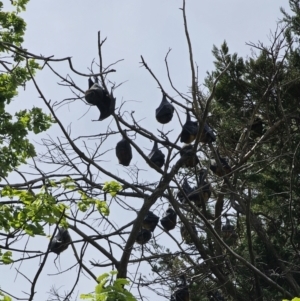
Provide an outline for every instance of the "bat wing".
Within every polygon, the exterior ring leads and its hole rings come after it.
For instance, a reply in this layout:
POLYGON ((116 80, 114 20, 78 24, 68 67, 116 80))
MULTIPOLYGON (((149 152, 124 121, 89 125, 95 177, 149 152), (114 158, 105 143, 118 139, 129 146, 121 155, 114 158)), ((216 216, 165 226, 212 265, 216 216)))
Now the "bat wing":
POLYGON ((180 150, 180 154, 182 158, 185 154, 187 157, 187 158, 185 162, 184 163, 186 167, 194 167, 200 162, 195 152, 193 152, 193 145, 189 144, 190 145, 186 145, 180 150))
MULTIPOLYGON (((183 186, 182 184, 182 189, 186 195, 187 196, 194 190, 192 189, 187 181, 186 177, 184 180, 183 186)), ((185 202, 185 198, 182 192, 180 190, 177 195, 177 197, 178 197, 180 201, 184 203, 185 202)))
POLYGON ((116 144, 116 155, 119 161, 119 163, 125 166, 129 166, 130 162, 132 158, 132 152, 130 143, 124 138, 116 144))
POLYGON ((156 117, 157 121, 163 124, 170 122, 173 116, 174 110, 174 106, 169 102, 168 101, 164 95, 162 101, 160 105, 156 110, 156 117))
POLYGON ((204 126, 204 133, 205 137, 208 141, 209 142, 214 142, 216 141, 216 137, 212 129, 205 123, 204 126))
POLYGON ((146 229, 141 229, 136 238, 136 242, 141 245, 146 243, 151 239, 152 235, 150 231, 146 229))
POLYGON ((163 217, 160 221, 161 225, 168 231, 174 229, 176 225, 177 221, 177 215, 173 209, 171 208, 170 208, 165 212, 167 213, 165 217, 163 217))
POLYGON ((145 217, 143 221, 143 228, 144 228, 152 232, 154 231, 158 223, 159 219, 160 218, 150 211, 149 211, 147 215, 145 217))
POLYGON ((50 246, 50 251, 55 253, 59 255, 59 254, 67 249, 71 241, 71 238, 67 229, 62 228, 58 228, 58 233, 53 239, 50 246))
POLYGON ((150 153, 149 158, 152 162, 160 168, 164 165, 165 160, 165 156, 162 152, 161 150, 155 150, 150 153))
POLYGON ((107 93, 104 92, 104 95, 101 101, 98 102, 97 106, 100 112, 100 116, 99 119, 101 121, 105 119, 111 115, 114 111, 115 107, 115 98, 107 93))
POLYGON ((186 143, 190 143, 195 139, 199 129, 198 124, 197 122, 189 121, 187 121, 183 126, 181 136, 181 140, 179 141, 186 143))
POLYGON ((112 95, 108 94, 105 90, 100 87, 98 83, 95 83, 90 89, 86 91, 85 96, 86 101, 90 104, 93 105, 97 106, 100 112, 100 116, 99 120, 101 121, 105 119, 110 116, 113 112, 115 108, 115 99, 112 95))
POLYGON ((93 105, 97 105, 101 102, 103 101, 104 93, 103 94, 103 90, 100 86, 96 86, 96 88, 94 83, 93 87, 85 92, 85 99, 89 104, 93 105))

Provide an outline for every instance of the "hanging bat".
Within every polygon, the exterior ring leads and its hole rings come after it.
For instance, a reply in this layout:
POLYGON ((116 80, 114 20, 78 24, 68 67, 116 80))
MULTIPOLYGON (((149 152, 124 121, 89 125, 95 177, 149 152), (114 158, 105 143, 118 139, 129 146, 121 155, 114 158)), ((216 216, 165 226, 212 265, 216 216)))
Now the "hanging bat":
POLYGON ((88 86, 90 90, 94 84, 93 80, 90 78, 88 80, 88 86))
MULTIPOLYGON (((193 244, 192 238, 191 237, 188 231, 184 225, 182 223, 182 225, 180 229, 181 234, 183 241, 187 244, 193 244)), ((191 226, 194 233, 194 234, 198 236, 198 235, 195 225, 190 223, 191 226)))
POLYGON ((214 142, 216 141, 216 137, 213 131, 208 125, 206 122, 204 125, 203 133, 202 131, 200 138, 200 142, 205 143, 209 143, 214 142))
POLYGON ((180 141, 188 144, 195 140, 197 134, 199 129, 197 121, 191 121, 191 118, 188 110, 187 109, 187 114, 186 123, 183 125, 181 135, 180 141))
MULTIPOLYGON (((186 178, 185 178, 182 186, 181 187, 187 197, 193 192, 193 190, 190 186, 186 178)), ((184 195, 180 190, 177 194, 178 199, 183 203, 185 203, 185 197, 184 195)))
POLYGON ((160 218, 153 213, 154 212, 149 211, 148 212, 143 221, 142 226, 143 228, 148 230, 152 232, 154 231, 158 223, 159 219, 160 218))
POLYGON ((209 183, 205 181, 206 177, 207 177, 208 171, 205 169, 201 169, 199 173, 199 187, 201 190, 201 196, 203 199, 204 203, 206 203, 210 197, 211 195, 211 188, 209 183))
POLYGON ((225 215, 226 221, 225 225, 223 225, 221 229, 223 236, 224 240, 228 243, 230 244, 235 242, 237 240, 238 236, 236 232, 235 233, 235 228, 231 223, 229 219, 225 215))
POLYGON ((115 99, 112 94, 110 94, 99 85, 98 80, 99 79, 95 78, 96 82, 94 83, 90 77, 88 81, 89 87, 89 88, 85 93, 85 98, 88 103, 92 105, 96 105, 100 112, 99 122, 105 119, 111 115, 114 112, 115 108, 115 99))
MULTIPOLYGON (((129 166, 130 162, 132 158, 132 151, 131 146, 127 139, 123 136, 123 139, 117 143, 116 148, 116 155, 119 161, 119 164, 121 164, 125 166, 129 166)), ((126 136, 126 133, 125 134, 126 136)))
POLYGON ((210 164, 210 168, 214 174, 215 174, 219 177, 221 177, 225 175, 231 176, 231 174, 232 170, 230 166, 225 158, 220 157, 219 151, 217 149, 217 154, 219 158, 221 165, 222 163, 222 168, 220 168, 216 162, 213 166, 213 164, 210 164))
POLYGON ((159 106, 156 110, 156 117, 157 121, 163 124, 170 122, 173 116, 174 110, 174 106, 169 102, 168 101, 165 94, 163 94, 163 97, 161 102, 159 106))
POLYGON ((256 138, 262 136, 263 132, 263 122, 261 118, 260 117, 256 117, 253 122, 251 126, 251 131, 253 134, 254 138, 256 138))
POLYGON ((52 240, 50 246, 50 252, 54 252, 55 253, 58 255, 62 252, 66 250, 71 242, 71 238, 69 233, 68 230, 61 227, 58 227, 58 232, 52 240))
POLYGON ((186 282, 186 278, 184 274, 179 277, 180 281, 179 285, 178 283, 175 290, 172 295, 170 300, 173 301, 188 301, 190 300, 189 295, 189 290, 188 286, 186 282))
POLYGON ((169 231, 175 228, 177 221, 177 215, 175 211, 170 207, 166 210, 166 215, 162 218, 161 218, 160 222, 163 227, 166 231, 169 231))
POLYGON ((141 229, 137 235, 136 239, 136 243, 140 244, 141 245, 145 244, 146 243, 151 239, 152 235, 150 231, 146 229, 141 229))
POLYGON ((180 152, 181 157, 184 157, 182 156, 187 155, 187 158, 185 162, 184 161, 184 166, 187 167, 193 168, 194 167, 198 164, 200 164, 200 162, 195 152, 193 152, 193 148, 194 146, 190 144, 186 145, 184 145, 180 152))
POLYGON ((165 160, 165 156, 162 152, 162 151, 158 149, 158 144, 155 140, 153 148, 151 152, 148 156, 149 159, 156 165, 160 168, 164 165, 165 160))
POLYGON ((225 215, 226 221, 225 225, 222 226, 221 231, 223 232, 224 236, 230 236, 233 232, 235 228, 231 223, 229 219, 228 220, 227 216, 226 217, 225 215))
POLYGON ((92 105, 96 105, 100 102, 103 101, 104 94, 105 92, 103 88, 99 85, 98 80, 94 83, 92 79, 90 77, 88 80, 88 84, 89 88, 85 93, 85 99, 88 103, 92 105))
POLYGON ((211 195, 211 189, 210 184, 205 181, 208 171, 204 169, 201 169, 199 173, 199 177, 198 179, 199 185, 195 187, 194 186, 193 192, 189 195, 189 199, 194 202, 198 206, 204 205, 207 202, 211 195))

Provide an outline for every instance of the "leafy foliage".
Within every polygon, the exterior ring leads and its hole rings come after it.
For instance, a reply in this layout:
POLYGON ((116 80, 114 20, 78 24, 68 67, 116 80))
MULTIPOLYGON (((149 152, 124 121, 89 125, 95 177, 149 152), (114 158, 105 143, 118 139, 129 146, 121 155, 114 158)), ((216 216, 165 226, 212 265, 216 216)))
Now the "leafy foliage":
POLYGON ((13 263, 13 259, 11 258, 12 256, 12 252, 10 251, 4 252, 3 255, 0 249, 0 255, 1 257, 0 262, 2 262, 4 264, 9 264, 13 263))
POLYGON ((61 203, 56 203, 56 199, 50 194, 45 193, 43 188, 40 193, 34 193, 31 191, 21 191, 7 186, 1 190, 1 197, 7 197, 12 200, 17 197, 18 206, 13 206, 9 204, 2 204, 0 208, 1 215, 0 218, 0 229, 2 229, 9 233, 12 229, 15 230, 23 229, 29 236, 40 235, 45 235, 42 223, 54 224, 61 218, 67 208, 67 206, 61 203))
POLYGON ((26 159, 36 156, 34 147, 27 138, 28 131, 32 131, 36 134, 46 130, 50 127, 53 122, 52 117, 43 113, 40 108, 34 108, 30 110, 24 110, 16 113, 14 117, 6 111, 6 107, 17 95, 17 89, 25 84, 39 68, 38 64, 33 60, 29 60, 24 64, 24 58, 10 52, 6 47, 7 43, 20 47, 22 42, 26 27, 26 22, 17 14, 24 9, 27 1, 13 1, 16 11, 8 12, 3 11, 4 7, 2 2, 0 2, 0 51, 11 57, 10 61, 6 60, 1 62, 5 69, 0 74, 0 122, 1 126, 0 131, 0 159, 2 163, 0 167, 0 177, 6 176, 15 168, 21 164, 26 162, 26 159))
MULTIPOLYGON (((78 209, 83 212, 86 212, 90 206, 91 206, 95 205, 98 211, 102 214, 106 216, 110 215, 109 214, 109 207, 108 207, 106 202, 104 201, 102 201, 88 197, 83 191, 78 191, 81 197, 81 201, 77 203, 78 209)), ((107 181, 106 183, 108 183, 107 181)))
POLYGON ((114 280, 112 277, 118 273, 113 271, 109 273, 111 274, 106 273, 98 277, 97 280, 99 284, 95 286, 95 292, 90 294, 83 294, 79 297, 84 300, 99 301, 112 301, 116 300, 123 301, 136 301, 137 299, 128 291, 123 287, 131 283, 126 279, 119 278, 114 280), (106 285, 108 281, 112 284, 106 285))
POLYGON ((113 181, 109 181, 111 182, 105 182, 103 187, 103 191, 110 193, 112 197, 115 197, 117 194, 122 188, 122 187, 119 182, 113 181))
POLYGON ((0 300, 3 301, 12 301, 12 300, 9 296, 5 295, 0 291, 0 300))

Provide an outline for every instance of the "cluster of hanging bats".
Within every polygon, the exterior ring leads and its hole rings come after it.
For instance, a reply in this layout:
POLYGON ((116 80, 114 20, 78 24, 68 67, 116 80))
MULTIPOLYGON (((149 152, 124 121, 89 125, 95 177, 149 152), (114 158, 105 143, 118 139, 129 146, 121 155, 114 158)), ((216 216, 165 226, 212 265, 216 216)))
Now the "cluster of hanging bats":
MULTIPOLYGON (((85 99, 89 104, 97 106, 100 112, 99 121, 103 120, 110 116, 115 111, 115 99, 112 94, 107 91, 99 85, 97 78, 95 78, 95 82, 89 78, 89 88, 85 94, 85 99)), ((207 170, 201 169, 198 176, 198 185, 193 188, 190 186, 186 178, 185 178, 181 187, 184 195, 180 190, 177 195, 178 199, 184 204, 186 197, 197 206, 206 203, 211 195, 211 185, 205 181, 207 174, 207 170)), ((180 142, 185 143, 184 147, 180 150, 181 157, 186 156, 185 167, 192 168, 200 163, 198 157, 193 151, 193 146, 191 143, 195 140, 199 130, 199 126, 197 121, 192 121, 189 111, 186 112, 186 122, 182 127, 182 131, 180 137, 180 142)), ((159 217, 149 210, 142 223, 141 228, 136 238, 136 243, 143 245, 149 241, 159 221, 159 217)), ((52 240, 50 246, 50 250, 58 255, 66 249, 71 242, 71 238, 67 229, 58 227, 58 233, 52 240)), ((129 166, 132 158, 132 151, 131 146, 125 133, 122 139, 116 144, 116 155, 121 165, 129 166)), ((164 93, 162 100, 159 106, 156 110, 156 119, 160 124, 165 124, 171 121, 175 108, 167 99, 164 93)), ((180 275, 179 282, 171 297, 171 301, 189 301, 189 291, 185 275, 180 275)), ((166 211, 165 216, 160 219, 161 226, 167 231, 173 230, 176 226, 177 222, 177 215, 173 208, 169 207, 166 211)), ((210 168, 213 173, 220 177, 226 175, 230 176, 232 170, 226 159, 221 157, 219 153, 217 152, 222 168, 217 165, 210 164, 210 168)), ((153 148, 148 157, 150 161, 160 168, 165 164, 165 156, 162 151, 158 149, 158 144, 155 140, 153 148)), ((211 143, 216 141, 216 137, 212 129, 205 122, 203 131, 200 136, 200 143, 211 143)), ((226 224, 221 228, 224 235, 230 236, 235 234, 234 227, 226 216, 226 224)), ((183 224, 180 229, 183 240, 188 244, 192 243, 191 237, 183 224)), ((213 296, 208 296, 210 300, 225 300, 220 296, 213 296)), ((193 231, 197 236, 197 231, 195 225, 191 224, 193 231)))

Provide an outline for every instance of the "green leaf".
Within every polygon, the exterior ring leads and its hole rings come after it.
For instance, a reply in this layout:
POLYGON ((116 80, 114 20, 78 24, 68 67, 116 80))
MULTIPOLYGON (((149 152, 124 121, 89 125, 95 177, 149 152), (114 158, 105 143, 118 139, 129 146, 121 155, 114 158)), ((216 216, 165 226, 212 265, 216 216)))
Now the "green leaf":
POLYGON ((106 202, 104 201, 102 201, 96 200, 96 207, 99 212, 106 216, 108 216, 110 212, 109 208, 106 202))
POLYGON ((14 260, 10 257, 12 257, 12 252, 10 251, 8 251, 3 254, 2 255, 0 261, 1 262, 4 264, 11 264, 13 261, 14 260))
POLYGON ((115 197, 119 191, 123 188, 121 184, 116 181, 108 181, 106 182, 105 182, 103 187, 103 191, 110 193, 112 197, 115 197))
POLYGON ((131 293, 124 289, 124 285, 130 284, 129 280, 120 278, 115 280, 111 279, 110 281, 108 280, 118 273, 115 271, 111 271, 110 274, 106 273, 98 277, 97 280, 100 283, 96 285, 94 294, 81 294, 80 297, 82 299, 89 299, 93 301, 113 301, 117 300, 122 301, 138 301, 131 293), (105 286, 107 282, 112 283, 112 285, 105 286))
POLYGON ((12 300, 9 296, 5 295, 1 292, 0 293, 0 301, 12 301, 12 300))

